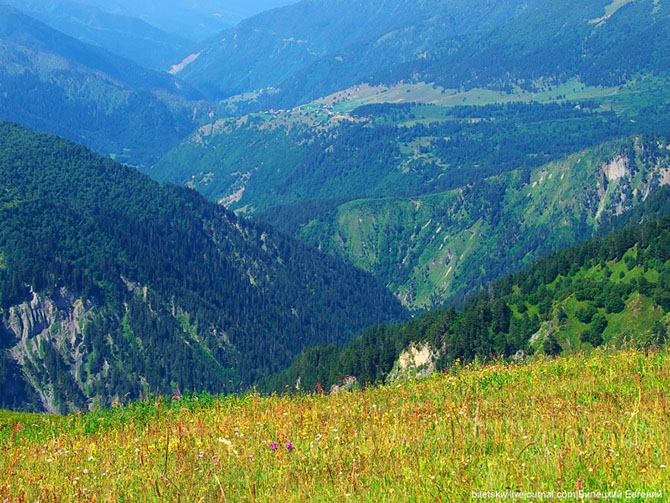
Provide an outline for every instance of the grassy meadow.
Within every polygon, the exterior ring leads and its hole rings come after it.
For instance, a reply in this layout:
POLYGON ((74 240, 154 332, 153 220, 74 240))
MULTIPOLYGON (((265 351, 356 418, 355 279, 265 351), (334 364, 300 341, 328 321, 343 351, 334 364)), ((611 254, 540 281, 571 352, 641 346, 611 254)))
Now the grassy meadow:
POLYGON ((597 351, 590 355, 576 355, 519 365, 500 363, 460 367, 428 379, 334 395, 213 397, 207 396, 150 400, 130 406, 60 418, 10 413, 0 413, 0 502, 116 501, 253 502, 344 501, 453 502, 502 500, 504 491, 547 492, 543 497, 524 496, 514 501, 665 501, 657 494, 638 495, 625 491, 651 492, 665 490, 670 499, 670 396, 670 351, 651 353, 597 351), (478 491, 500 491, 482 499, 478 491), (596 498, 595 492, 611 493, 609 498, 596 498))

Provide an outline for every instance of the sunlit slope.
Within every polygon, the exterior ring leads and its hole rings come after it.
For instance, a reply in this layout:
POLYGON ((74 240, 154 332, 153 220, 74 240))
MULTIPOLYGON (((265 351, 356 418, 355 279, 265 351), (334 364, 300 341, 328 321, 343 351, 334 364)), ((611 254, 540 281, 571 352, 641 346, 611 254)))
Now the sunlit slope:
POLYGON ((644 225, 626 226, 631 222, 640 222, 654 214, 668 214, 668 191, 664 188, 632 213, 608 223, 608 227, 627 226, 623 231, 593 240, 550 255, 518 273, 501 278, 471 296, 462 308, 434 309, 406 323, 373 327, 342 348, 320 345, 305 350, 288 369, 264 383, 264 390, 276 391, 354 388, 370 383, 390 383, 410 377, 425 376, 450 367, 456 362, 499 357, 523 360, 529 355, 546 354, 567 354, 603 345, 621 349, 630 347, 649 348, 666 344, 670 319, 670 217, 648 220, 644 225))
POLYGON ((12 499, 66 501, 81 499, 89 501, 370 501, 473 501, 473 491, 645 491, 659 491, 670 486, 670 454, 666 391, 670 385, 670 355, 664 351, 646 356, 641 353, 579 355, 520 366, 496 364, 453 369, 450 373, 425 380, 337 395, 313 395, 289 398, 252 396, 222 399, 203 398, 153 402, 55 421, 38 416, 0 427, 0 497, 12 499))
POLYGON ((363 199, 343 204, 303 225, 297 233, 302 238, 319 246, 323 250, 343 256, 356 265, 375 274, 409 307, 424 307, 464 293, 515 270, 552 251, 567 247, 593 235, 603 221, 625 212, 644 200, 659 187, 670 183, 670 155, 664 143, 636 138, 605 144, 529 171, 519 170, 493 177, 452 191, 414 198, 363 199))

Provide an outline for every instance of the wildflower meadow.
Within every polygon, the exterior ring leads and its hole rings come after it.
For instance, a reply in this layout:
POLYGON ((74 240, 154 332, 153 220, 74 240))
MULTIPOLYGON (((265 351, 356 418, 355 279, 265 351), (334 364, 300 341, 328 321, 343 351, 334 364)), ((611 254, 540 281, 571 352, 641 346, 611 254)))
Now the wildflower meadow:
POLYGON ((186 396, 174 399, 154 398, 130 406, 61 417, 5 413, 0 416, 0 502, 123 501, 243 502, 362 501, 432 502, 499 501, 514 495, 517 501, 670 501, 670 406, 670 353, 665 350, 648 354, 631 351, 541 359, 529 364, 472 364, 426 379, 337 394, 267 396, 186 396))

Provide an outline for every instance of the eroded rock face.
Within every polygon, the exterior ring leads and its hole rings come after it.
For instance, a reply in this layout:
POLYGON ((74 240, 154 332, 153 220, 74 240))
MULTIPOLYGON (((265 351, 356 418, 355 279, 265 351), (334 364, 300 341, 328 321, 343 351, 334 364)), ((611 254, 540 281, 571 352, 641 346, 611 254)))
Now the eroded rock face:
POLYGON ((427 343, 419 345, 414 344, 401 354, 388 377, 387 381, 391 382, 395 381, 411 379, 419 379, 427 377, 433 374, 436 370, 435 362, 437 358, 437 352, 427 343))
POLYGON ((4 322, 5 326, 20 339, 29 339, 42 335, 57 323, 61 324, 71 339, 81 333, 77 321, 82 319, 91 307, 90 302, 86 306, 83 301, 63 288, 52 297, 45 297, 33 292, 31 301, 10 308, 7 318, 4 322))
POLYGON ((652 154, 642 163, 638 160, 644 158, 646 149, 644 144, 636 141, 634 147, 635 155, 618 155, 608 162, 601 165, 597 175, 597 193, 598 201, 595 219, 598 223, 604 215, 620 215, 642 202, 657 188, 670 184, 670 168, 667 157, 652 154))
POLYGON ((2 320, 4 331, 14 341, 10 348, 10 354, 23 370, 27 382, 33 387, 40 398, 45 411, 53 413, 58 412, 54 400, 54 385, 42 357, 44 345, 49 345, 60 355, 75 381, 77 372, 85 356, 82 329, 86 321, 92 317, 94 306, 92 302, 83 300, 63 287, 51 296, 44 296, 31 290, 32 296, 31 300, 10 308, 7 314, 2 320))
POLYGON ((358 381, 356 377, 352 376, 346 376, 339 384, 335 384, 330 388, 330 393, 336 394, 345 391, 349 391, 353 389, 358 385, 358 381))
POLYGON ((603 166, 603 170, 606 176, 609 181, 613 181, 617 180, 626 176, 630 176, 629 163, 629 159, 622 156, 618 156, 613 160, 603 166))

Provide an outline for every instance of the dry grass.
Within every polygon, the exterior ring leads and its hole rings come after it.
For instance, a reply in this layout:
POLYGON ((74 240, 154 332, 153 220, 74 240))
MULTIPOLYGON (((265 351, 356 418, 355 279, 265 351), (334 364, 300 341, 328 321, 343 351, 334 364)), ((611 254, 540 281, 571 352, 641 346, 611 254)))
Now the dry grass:
MULTIPOLYGON (((666 402, 670 383, 670 353, 664 351, 647 356, 636 352, 574 356, 519 366, 498 364, 457 368, 448 374, 421 381, 332 396, 203 398, 145 402, 131 407, 49 421, 40 417, 11 422, 0 431, 0 501, 259 501, 473 501, 472 491, 592 491, 621 491, 622 496, 597 501, 652 501, 644 498, 625 499, 625 490, 652 491, 670 488, 669 463, 670 410, 666 402)), ((541 501, 576 501, 555 496, 541 501)))

